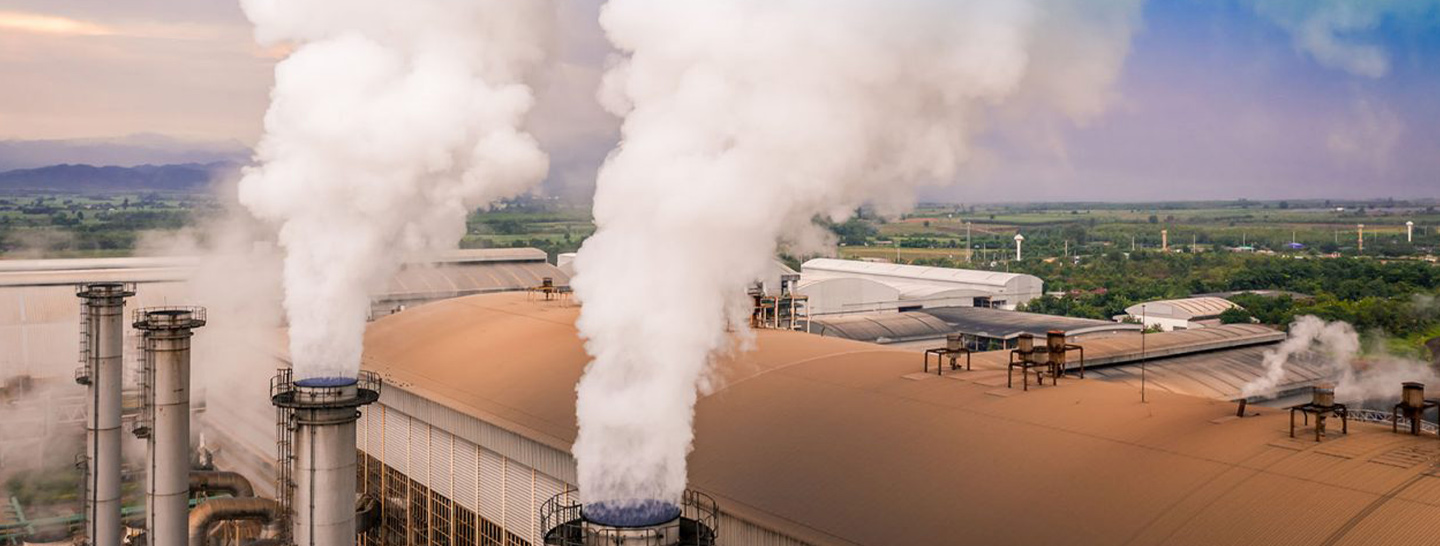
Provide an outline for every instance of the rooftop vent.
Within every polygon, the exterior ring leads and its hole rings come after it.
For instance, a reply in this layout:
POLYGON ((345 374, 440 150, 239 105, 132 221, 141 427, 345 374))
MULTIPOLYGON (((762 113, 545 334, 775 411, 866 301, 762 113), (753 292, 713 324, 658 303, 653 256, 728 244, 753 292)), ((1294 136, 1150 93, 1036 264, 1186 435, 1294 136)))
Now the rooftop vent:
POLYGON ((1440 402, 1424 399, 1424 384, 1417 382, 1404 382, 1402 386, 1402 397, 1401 402, 1395 405, 1392 411, 1392 430, 1398 432, 1399 423, 1402 417, 1408 421, 1411 435, 1420 435, 1424 414, 1428 409, 1440 407, 1440 402))
POLYGON ((937 375, 941 375, 943 371, 942 362, 948 357, 951 370, 959 370, 958 357, 963 354, 966 361, 965 370, 969 371, 971 367, 971 351, 965 347, 963 333, 951 333, 946 335, 946 345, 943 347, 928 349, 924 352, 924 372, 928 374, 929 359, 932 354, 936 356, 937 375))
POLYGON ((1082 345, 1066 343, 1066 334, 1062 331, 1054 330, 1047 332, 1045 345, 1036 348, 1033 334, 1023 332, 1017 336, 1016 348, 1011 351, 1007 372, 1007 388, 1013 387, 1013 370, 1020 367, 1022 373, 1022 387, 1028 391, 1028 380, 1030 372, 1034 368, 1038 386, 1043 384, 1044 378, 1048 375, 1052 380, 1052 385, 1058 384, 1058 378, 1068 373, 1069 360, 1067 355, 1071 350, 1080 352, 1079 365, 1079 377, 1084 378, 1084 353, 1082 345))
POLYGON ((1345 404, 1334 402, 1334 386, 1330 384, 1321 384, 1313 388, 1311 402, 1290 407, 1290 436, 1295 438, 1295 427, 1294 418, 1297 413, 1301 414, 1304 419, 1304 425, 1308 427, 1310 415, 1315 416, 1315 440, 1320 442, 1326 434, 1326 421, 1329 416, 1335 416, 1342 419, 1342 433, 1348 434, 1348 409, 1345 404))
POLYGON ((711 497, 695 491, 685 491, 680 505, 658 500, 610 501, 580 504, 573 490, 559 494, 545 502, 541 508, 541 527, 546 530, 543 543, 552 546, 714 546, 718 534, 718 507, 711 497))

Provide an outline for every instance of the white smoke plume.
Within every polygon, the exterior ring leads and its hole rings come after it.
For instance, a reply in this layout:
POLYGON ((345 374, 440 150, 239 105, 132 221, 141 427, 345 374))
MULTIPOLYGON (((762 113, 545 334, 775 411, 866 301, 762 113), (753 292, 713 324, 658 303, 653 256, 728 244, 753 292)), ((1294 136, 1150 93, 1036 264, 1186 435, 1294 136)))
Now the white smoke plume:
POLYGON ((545 176, 548 161, 531 136, 519 129, 534 100, 524 78, 544 57, 553 8, 550 2, 493 0, 310 0, 241 0, 261 43, 293 46, 293 52, 277 65, 265 132, 255 155, 260 165, 247 170, 239 188, 241 202, 258 217, 277 223, 284 254, 285 309, 289 325, 291 354, 298 377, 354 376, 358 369, 369 292, 388 280, 404 260, 456 245, 464 233, 466 213, 478 206, 522 191, 545 176))
POLYGON ((1241 394, 1245 397, 1272 395, 1285 376, 1287 366, 1302 355, 1319 359, 1324 374, 1335 383, 1337 400, 1369 400, 1399 396, 1401 382, 1416 381, 1433 385, 1440 384, 1440 377, 1433 368, 1421 362, 1390 356, 1359 359, 1361 344, 1360 337, 1350 324, 1341 321, 1327 322, 1314 316, 1305 315, 1297 318, 1291 325, 1287 339, 1274 349, 1264 354, 1265 374, 1244 386, 1241 394))
POLYGON ((578 387, 578 437, 574 446, 581 490, 589 502, 641 499, 678 500, 685 485, 694 404, 712 358, 747 338, 745 285, 761 275, 781 241, 816 240, 810 220, 818 215, 841 221, 863 203, 891 212, 909 205, 918 186, 950 181, 970 154, 970 141, 999 110, 1049 112, 1077 120, 1103 109, 1139 15, 1139 1, 1082 2, 1077 0, 900 1, 742 0, 685 3, 662 0, 612 0, 602 9, 601 24, 621 55, 606 76, 601 102, 623 119, 622 142, 599 173, 594 208, 597 232, 578 253, 574 286, 584 305, 578 325, 593 359, 578 387))

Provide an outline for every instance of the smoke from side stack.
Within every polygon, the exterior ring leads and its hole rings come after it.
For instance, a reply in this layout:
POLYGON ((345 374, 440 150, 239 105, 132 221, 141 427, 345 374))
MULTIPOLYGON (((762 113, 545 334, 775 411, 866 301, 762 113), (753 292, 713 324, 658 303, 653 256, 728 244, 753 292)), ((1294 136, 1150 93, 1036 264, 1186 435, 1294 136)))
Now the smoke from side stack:
POLYGON ((264 134, 256 149, 256 167, 247 168, 239 185, 239 201, 257 217, 275 224, 284 253, 284 301, 292 361, 299 378, 354 377, 359 369, 362 337, 372 291, 383 287, 405 260, 422 261, 434 252, 455 248, 466 229, 465 218, 474 208, 523 192, 547 174, 547 158, 522 126, 535 98, 525 79, 544 57, 554 5, 549 1, 477 0, 347 1, 241 0, 261 44, 293 46, 293 52, 277 64, 264 134))
POLYGON ((121 451, 121 414, 123 358, 123 324, 125 299, 135 294, 134 285, 125 283, 92 283, 78 286, 76 293, 82 300, 82 366, 76 373, 76 381, 87 386, 85 517, 87 540, 91 546, 119 546, 122 537, 120 475, 121 451))

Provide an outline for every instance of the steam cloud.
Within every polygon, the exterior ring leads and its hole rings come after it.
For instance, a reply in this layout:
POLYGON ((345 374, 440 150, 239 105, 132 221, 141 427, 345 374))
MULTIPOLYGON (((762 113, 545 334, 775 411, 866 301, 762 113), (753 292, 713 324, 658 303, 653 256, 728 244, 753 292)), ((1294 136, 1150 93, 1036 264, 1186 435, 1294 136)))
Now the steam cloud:
POLYGON ((283 275, 291 354, 298 378, 357 374, 370 293, 393 275, 403 261, 455 245, 464 234, 466 213, 477 206, 520 192, 545 176, 548 161, 531 136, 519 129, 534 100, 525 80, 528 71, 542 60, 553 8, 548 2, 494 0, 342 1, 241 0, 260 42, 294 46, 294 52, 277 65, 271 103, 256 156, 261 165, 247 170, 239 188, 241 202, 258 217, 277 223, 285 255, 283 275))
POLYGON ((585 502, 655 499, 678 501, 684 488, 696 389, 706 390, 709 360, 747 339, 745 285, 761 276, 779 241, 820 241, 811 219, 820 215, 839 221, 864 202, 892 212, 909 205, 919 185, 950 181, 970 154, 970 140, 996 115, 1056 114, 1078 120, 1103 110, 1138 16, 1139 0, 1097 3, 1074 0, 905 1, 740 0, 698 3, 657 0, 611 0, 602 11, 601 25, 623 55, 606 75, 601 101, 624 120, 621 143, 599 174, 594 207, 597 230, 576 257, 575 291, 584 304, 578 325, 593 359, 578 387, 578 437, 573 449, 585 502))
POLYGON ((1313 354, 1320 359, 1325 374, 1336 383, 1336 397, 1343 400, 1365 400, 1398 396, 1400 383, 1411 381, 1435 384, 1440 378, 1432 368, 1423 363, 1389 356, 1369 359, 1361 365, 1356 362, 1361 347, 1360 338, 1351 325, 1342 321, 1328 322, 1314 316, 1305 315, 1297 318, 1290 328, 1288 338, 1275 349, 1264 354, 1265 374, 1244 386, 1241 394, 1245 397, 1271 395, 1285 376, 1287 364, 1302 354, 1313 354))

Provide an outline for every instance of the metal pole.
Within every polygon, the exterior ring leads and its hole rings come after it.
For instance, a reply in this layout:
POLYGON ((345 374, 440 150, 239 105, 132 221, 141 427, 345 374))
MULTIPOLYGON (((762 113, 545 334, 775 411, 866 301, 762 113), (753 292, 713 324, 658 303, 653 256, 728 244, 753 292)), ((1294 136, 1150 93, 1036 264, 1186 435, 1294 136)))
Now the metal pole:
POLYGON ((1148 330, 1148 316, 1146 310, 1146 306, 1142 303, 1142 352, 1141 356, 1142 378, 1142 382, 1141 395, 1142 403, 1146 403, 1146 392, 1147 376, 1146 369, 1147 365, 1146 356, 1146 337, 1148 330))
POLYGON ((967 257, 967 263, 972 262, 972 258, 974 249, 971 237, 971 225, 968 220, 966 223, 967 257))

